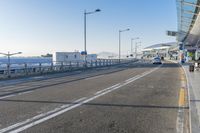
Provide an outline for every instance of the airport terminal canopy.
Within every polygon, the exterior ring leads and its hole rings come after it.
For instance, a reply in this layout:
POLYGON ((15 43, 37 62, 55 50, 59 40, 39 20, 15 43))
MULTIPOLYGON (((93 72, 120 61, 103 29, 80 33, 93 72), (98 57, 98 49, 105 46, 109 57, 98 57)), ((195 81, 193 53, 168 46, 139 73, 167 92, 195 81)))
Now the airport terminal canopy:
POLYGON ((197 47, 195 46, 200 46, 200 18, 199 14, 200 8, 200 0, 176 0, 177 4, 178 25, 178 32, 177 39, 178 41, 183 43, 186 49, 188 48, 197 47))
POLYGON ((158 56, 158 55, 162 57, 170 57, 170 55, 177 55, 177 43, 175 42, 168 42, 170 43, 165 43, 155 44, 147 47, 142 50, 143 54, 143 57, 145 57, 149 58, 158 56))
POLYGON ((172 47, 176 47, 176 42, 171 42, 167 43, 162 43, 149 46, 143 49, 142 51, 148 51, 157 50, 155 49, 159 50, 164 49, 168 49, 172 47))

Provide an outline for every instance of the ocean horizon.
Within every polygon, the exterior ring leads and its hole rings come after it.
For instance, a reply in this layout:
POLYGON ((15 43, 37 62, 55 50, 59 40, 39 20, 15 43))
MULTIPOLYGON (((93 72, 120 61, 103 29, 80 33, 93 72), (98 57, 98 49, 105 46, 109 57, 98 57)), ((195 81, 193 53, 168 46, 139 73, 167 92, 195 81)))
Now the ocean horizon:
MULTIPOLYGON (((51 63, 52 61, 52 57, 11 57, 10 60, 11 63, 15 64, 16 62, 16 64, 21 63, 51 63)), ((0 57, 0 64, 3 64, 8 63, 8 58, 6 57, 0 57)))

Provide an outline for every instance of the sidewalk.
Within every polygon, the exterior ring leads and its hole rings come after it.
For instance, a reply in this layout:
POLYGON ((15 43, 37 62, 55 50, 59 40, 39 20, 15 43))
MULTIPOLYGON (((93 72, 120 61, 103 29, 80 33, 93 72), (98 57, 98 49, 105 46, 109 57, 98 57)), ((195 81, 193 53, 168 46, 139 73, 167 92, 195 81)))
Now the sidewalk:
POLYGON ((189 95, 190 99, 189 100, 190 104, 191 116, 191 127, 192 133, 200 133, 200 71, 189 72, 189 64, 182 64, 183 67, 185 71, 187 77, 188 83, 189 95))

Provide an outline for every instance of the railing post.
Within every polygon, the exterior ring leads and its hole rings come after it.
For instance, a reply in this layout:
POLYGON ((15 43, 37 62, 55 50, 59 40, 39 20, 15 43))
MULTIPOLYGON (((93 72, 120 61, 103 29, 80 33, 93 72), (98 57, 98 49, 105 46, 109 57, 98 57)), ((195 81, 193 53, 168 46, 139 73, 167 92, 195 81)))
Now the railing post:
POLYGON ((24 64, 25 75, 28 75, 27 63, 24 64))
POLYGON ((77 61, 77 68, 79 68, 79 61, 77 61))
POLYGON ((99 65, 101 68, 101 58, 99 61, 99 65))
POLYGON ((92 65, 93 61, 91 59, 91 63, 90 66, 93 67, 93 63, 92 65))
POLYGON ((7 77, 10 78, 11 77, 10 70, 10 64, 8 62, 7 67, 7 77))
POLYGON ((95 60, 95 67, 97 67, 97 60, 95 60))
POLYGON ((69 69, 72 70, 72 64, 70 60, 69 65, 69 69))
POLYGON ((51 71, 53 71, 53 66, 54 68, 53 63, 52 61, 51 65, 51 69, 50 67, 51 71))
POLYGON ((63 71, 63 62, 61 62, 60 71, 63 71))
POLYGON ((39 63, 39 71, 42 75, 42 63, 39 63))

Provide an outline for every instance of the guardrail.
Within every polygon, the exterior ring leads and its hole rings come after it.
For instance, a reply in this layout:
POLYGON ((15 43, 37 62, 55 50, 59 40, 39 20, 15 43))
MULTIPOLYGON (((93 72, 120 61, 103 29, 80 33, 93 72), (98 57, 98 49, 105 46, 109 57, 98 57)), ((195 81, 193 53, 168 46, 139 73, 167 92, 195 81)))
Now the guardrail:
POLYGON ((15 77, 24 76, 35 75, 39 75, 48 73, 65 72, 74 70, 85 69, 93 68, 98 67, 102 67, 115 65, 120 64, 132 62, 137 60, 135 59, 123 59, 119 61, 118 59, 98 59, 98 60, 86 62, 88 63, 86 65, 85 62, 59 62, 43 63, 37 62, 39 63, 26 63, 4 64, 0 64, 0 79, 12 78, 15 77))

